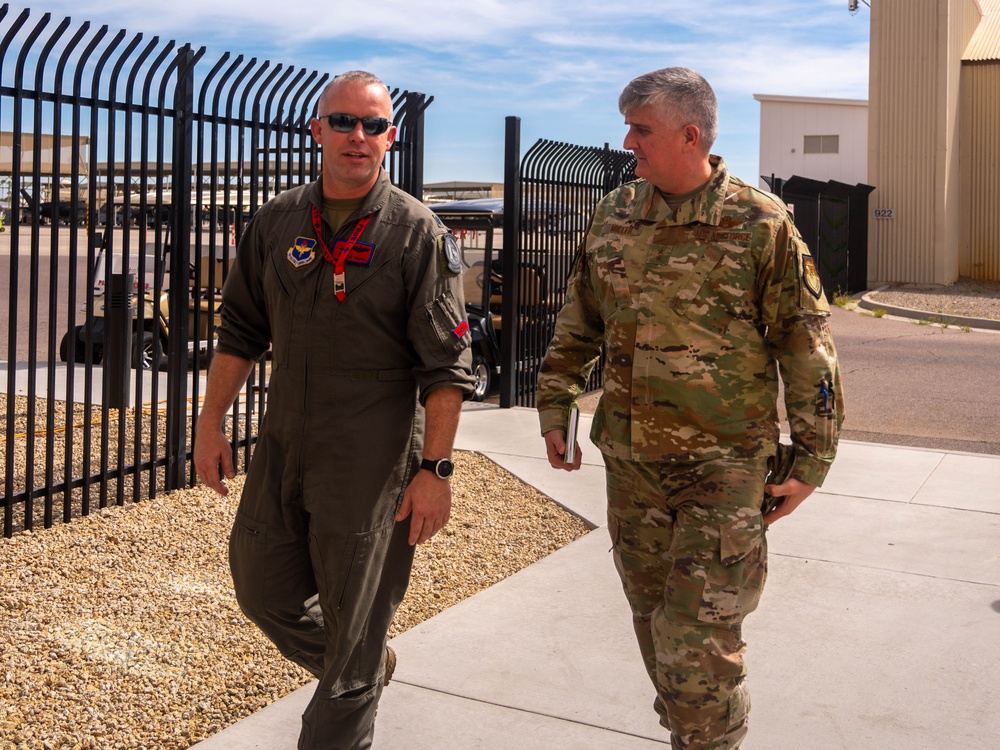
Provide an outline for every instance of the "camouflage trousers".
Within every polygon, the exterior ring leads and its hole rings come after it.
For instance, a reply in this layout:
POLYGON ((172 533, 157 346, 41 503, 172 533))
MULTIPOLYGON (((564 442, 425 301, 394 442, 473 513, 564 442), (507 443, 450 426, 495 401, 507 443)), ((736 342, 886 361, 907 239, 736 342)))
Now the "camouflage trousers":
POLYGON ((633 624, 645 666, 657 692, 654 708, 660 715, 660 723, 670 730, 673 750, 737 750, 747 732, 749 705, 741 621, 758 606, 765 580, 767 563, 766 542, 760 509, 767 466, 766 459, 657 463, 634 462, 605 456, 608 491, 608 523, 615 563, 633 614, 633 624))

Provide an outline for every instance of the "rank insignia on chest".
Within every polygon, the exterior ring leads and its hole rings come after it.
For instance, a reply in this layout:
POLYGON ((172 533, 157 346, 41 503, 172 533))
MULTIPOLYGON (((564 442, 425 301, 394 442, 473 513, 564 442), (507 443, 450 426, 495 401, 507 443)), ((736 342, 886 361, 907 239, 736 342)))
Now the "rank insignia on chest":
POLYGON ((356 242, 351 246, 348 241, 342 240, 337 240, 333 249, 333 255, 338 256, 344 249, 348 249, 346 262, 353 265, 367 266, 371 264, 374 253, 376 249, 374 244, 356 242))
POLYGON ((811 294, 817 299, 821 297, 823 292, 821 280, 815 265, 813 257, 809 255, 801 255, 802 265, 802 282, 811 294))
POLYGON ((288 251, 287 256, 290 264, 297 268, 310 264, 316 258, 316 240, 309 238, 298 236, 293 245, 288 251))

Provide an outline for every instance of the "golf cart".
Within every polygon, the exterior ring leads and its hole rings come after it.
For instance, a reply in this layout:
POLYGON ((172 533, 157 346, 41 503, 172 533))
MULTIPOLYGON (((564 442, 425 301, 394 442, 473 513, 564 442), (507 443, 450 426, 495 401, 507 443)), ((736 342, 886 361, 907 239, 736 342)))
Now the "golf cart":
MULTIPOLYGON (((473 400, 480 401, 488 394, 495 378, 500 373, 500 346, 503 324, 501 314, 503 295, 502 261, 504 200, 496 198, 485 198, 431 204, 430 208, 455 235, 461 252, 466 313, 473 339, 473 370, 476 380, 473 400)), ((543 353, 551 332, 552 304, 548 264, 548 260, 539 263, 519 262, 518 325, 521 337, 530 331, 529 339, 537 339, 543 353)), ((554 235, 565 232, 568 227, 585 221, 575 211, 560 204, 537 202, 525 210, 525 220, 529 222, 528 231, 554 235)))
POLYGON ((430 205, 432 209, 453 233, 458 241, 463 267, 462 274, 466 313, 472 337, 473 360, 472 367, 475 378, 473 401, 481 401, 486 397, 499 370, 500 358, 499 338, 500 316, 499 298, 493 303, 494 290, 499 291, 501 279, 499 248, 494 248, 495 234, 502 235, 503 217, 503 199, 478 199, 430 205))
MULTIPOLYGON (((168 290, 165 283, 155 284, 157 270, 163 278, 166 260, 157 268, 155 254, 145 253, 142 280, 142 316, 138 314, 139 286, 139 259, 137 253, 129 256, 128 271, 133 277, 130 302, 132 310, 132 366, 146 370, 161 369, 165 364, 165 354, 171 332, 168 290), (159 297, 154 296, 158 285, 161 290, 159 297)), ((108 255, 107 238, 105 234, 95 259, 93 316, 65 334, 60 345, 60 360, 65 361, 85 362, 89 347, 92 363, 99 364, 104 360, 105 324, 105 310, 110 297, 106 292, 106 283, 112 278, 107 272, 108 255)), ((227 269, 221 259, 213 263, 203 258, 196 287, 194 268, 191 273, 188 327, 189 349, 196 347, 207 354, 208 342, 220 320, 222 283, 227 269)), ((122 273, 122 253, 115 252, 112 261, 112 274, 122 273)), ((164 256, 170 252, 170 244, 166 242, 164 256)))

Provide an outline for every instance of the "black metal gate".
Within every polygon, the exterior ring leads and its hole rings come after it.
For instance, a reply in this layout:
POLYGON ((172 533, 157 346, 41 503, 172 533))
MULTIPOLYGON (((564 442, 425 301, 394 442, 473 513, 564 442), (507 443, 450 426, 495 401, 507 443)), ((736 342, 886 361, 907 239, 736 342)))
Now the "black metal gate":
MULTIPOLYGON (((29 9, 13 16, 5 3, 0 10, 0 289, 6 292, 7 320, 0 319, 0 392, 3 420, 3 534, 36 527, 36 502, 41 502, 44 527, 89 513, 92 506, 135 502, 196 481, 190 455, 207 362, 211 358, 220 290, 247 220, 272 195, 318 177, 319 153, 306 128, 327 74, 226 53, 204 74, 204 50, 82 24, 73 31, 69 17, 54 25, 49 13, 31 23, 29 9)), ((386 164, 394 183, 420 199, 423 185, 423 116, 433 98, 399 89, 392 92, 398 136, 386 164)), ((265 403, 268 361, 258 365, 228 424, 241 467, 245 467, 265 403)))
MULTIPOLYGON (((634 177, 635 158, 630 152, 611 150, 607 144, 602 147, 587 147, 540 139, 520 158, 519 117, 507 117, 506 130, 504 236, 510 239, 504 241, 502 316, 500 406, 534 406, 537 373, 554 329, 555 319, 564 302, 567 281, 575 255, 585 235, 595 205, 606 193, 634 177)), ((602 365, 598 362, 587 389, 599 388, 602 382, 602 365)))
POLYGON ((816 260, 817 269, 828 296, 838 292, 858 293, 867 290, 868 224, 868 196, 875 188, 864 184, 851 185, 834 181, 825 182, 797 176, 784 180, 773 176, 764 178, 773 192, 793 208, 795 224, 816 260))

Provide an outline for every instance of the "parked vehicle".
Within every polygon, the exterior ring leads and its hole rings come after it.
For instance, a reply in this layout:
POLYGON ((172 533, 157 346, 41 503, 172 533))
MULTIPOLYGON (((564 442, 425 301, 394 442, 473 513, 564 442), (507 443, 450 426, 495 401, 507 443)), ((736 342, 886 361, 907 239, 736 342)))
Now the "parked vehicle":
MULTIPOLYGON (((147 370, 162 369, 172 330, 169 305, 170 295, 169 282, 156 284, 156 274, 164 275, 166 260, 157 266, 155 254, 146 253, 143 260, 142 291, 140 296, 139 258, 137 254, 129 255, 128 270, 134 278, 130 301, 132 309, 132 366, 147 370), (159 297, 154 294, 158 286, 161 290, 159 297), (143 309, 139 315, 139 299, 143 309)), ((199 275, 192 267, 188 305, 188 350, 198 348, 207 355, 208 342, 220 320, 222 286, 227 269, 221 259, 212 263, 206 258, 202 261, 199 275)), ((60 360, 65 361, 85 362, 89 347, 92 362, 99 364, 104 360, 105 320, 108 297, 106 290, 108 254, 106 242, 102 242, 95 259, 94 280, 94 301, 92 317, 65 334, 60 345, 60 360)), ((112 274, 121 274, 122 253, 113 253, 112 274)), ((170 253, 169 242, 164 244, 166 259, 170 253)))
MULTIPOLYGON (((503 237, 503 199, 484 198, 431 204, 430 208, 456 236, 462 256, 463 282, 467 316, 473 339, 473 367, 476 383, 473 399, 479 401, 489 393, 495 378, 500 373, 500 345, 502 338, 501 308, 503 299, 502 255, 503 237)), ((543 352, 551 332, 550 272, 544 265, 522 262, 519 266, 520 301, 518 326, 522 334, 530 330, 543 352)), ((528 207, 522 218, 525 231, 555 235, 569 231, 579 231, 587 220, 579 213, 561 204, 539 202, 528 207)))
POLYGON ((500 296, 493 302, 494 290, 499 291, 502 276, 499 255, 500 247, 493 247, 497 230, 502 236, 503 214, 503 201, 494 199, 477 199, 430 205, 432 209, 449 229, 456 235, 461 253, 463 270, 463 285, 466 313, 472 337, 473 357, 472 369, 476 380, 473 395, 473 401, 482 401, 490 391, 495 377, 499 372, 500 358, 499 338, 500 308, 500 296))

